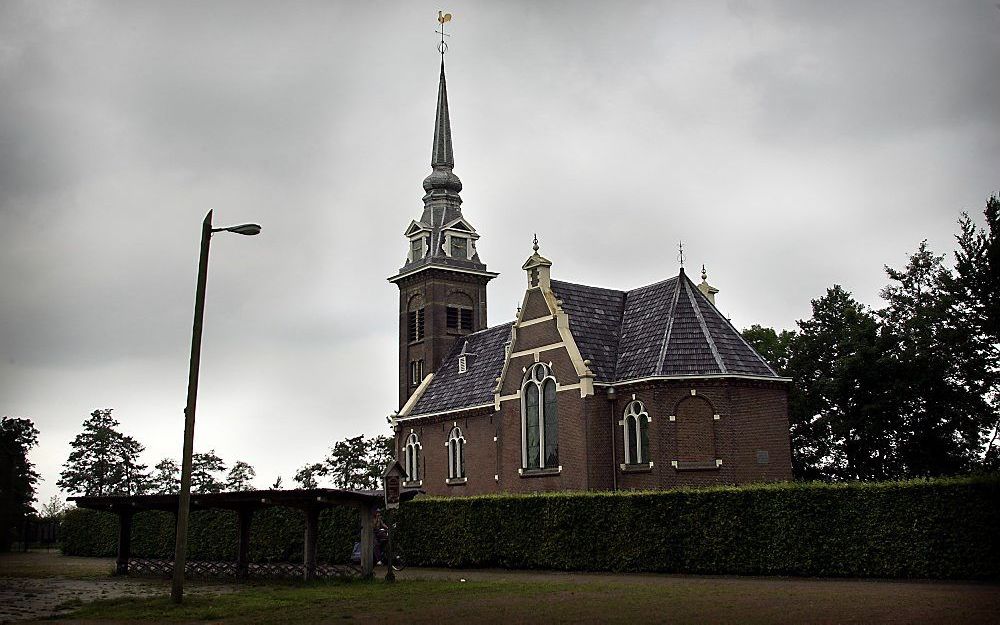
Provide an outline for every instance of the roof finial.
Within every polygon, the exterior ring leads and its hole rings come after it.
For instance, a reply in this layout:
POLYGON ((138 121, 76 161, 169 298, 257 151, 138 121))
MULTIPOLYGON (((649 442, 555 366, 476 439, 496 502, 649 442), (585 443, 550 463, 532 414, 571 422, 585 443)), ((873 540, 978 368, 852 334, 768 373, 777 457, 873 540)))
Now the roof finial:
POLYGON ((683 241, 679 241, 678 248, 678 256, 677 258, 681 269, 683 270, 684 266, 685 258, 683 246, 683 241))
POLYGON ((539 246, 538 242, 537 233, 534 234, 533 243, 533 250, 536 254, 539 250, 539 246))
POLYGON ((707 274, 705 265, 703 263, 701 273, 701 277, 703 281, 707 281, 707 274))
POLYGON ((440 30, 434 31, 442 36, 438 45, 438 50, 442 57, 442 64, 443 62, 444 55, 448 49, 448 45, 444 39, 447 35, 444 31, 444 25, 452 19, 452 15, 439 10, 437 19, 440 25, 440 30))

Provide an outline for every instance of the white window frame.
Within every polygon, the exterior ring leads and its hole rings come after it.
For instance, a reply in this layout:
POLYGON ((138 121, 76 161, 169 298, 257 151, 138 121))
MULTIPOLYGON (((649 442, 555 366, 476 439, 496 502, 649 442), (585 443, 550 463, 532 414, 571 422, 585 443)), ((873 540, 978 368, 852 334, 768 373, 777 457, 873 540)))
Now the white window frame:
POLYGON ((447 256, 452 257, 452 239, 457 238, 466 239, 466 246, 465 250, 466 254, 463 260, 468 260, 472 258, 471 254, 472 250, 471 249, 473 240, 471 236, 465 236, 451 233, 450 231, 445 234, 445 252, 447 256))
POLYGON ((405 468, 407 475, 407 484, 413 484, 420 485, 421 481, 419 475, 420 465, 419 461, 422 448, 418 435, 412 429, 406 440, 405 451, 405 468))
POLYGON ((647 420, 647 429, 651 424, 651 419, 642 401, 636 400, 632 400, 627 406, 621 423, 623 430, 623 440, 625 464, 627 466, 650 464, 649 458, 644 458, 641 443, 641 428, 639 420, 641 416, 647 420), (636 450, 638 457, 633 461, 631 457, 629 439, 630 435, 635 437, 636 445, 636 450), (634 422, 633 428, 629 428, 629 422, 631 418, 634 422))
POLYGON ((462 479, 466 477, 464 470, 464 449, 466 441, 460 428, 456 424, 450 432, 448 441, 445 444, 448 450, 448 480, 454 480, 462 479), (459 463, 456 467, 454 446, 458 446, 459 463))
POLYGON ((467 369, 467 358, 464 354, 458 357, 458 374, 462 374, 466 373, 467 369))
POLYGON ((427 255, 428 249, 427 238, 425 234, 422 233, 418 236, 410 237, 410 247, 408 254, 410 262, 423 258, 427 255), (413 242, 419 241, 421 248, 419 257, 414 257, 413 242))
MULTIPOLYGON (((538 407, 539 421, 539 465, 537 470, 550 469, 561 469, 561 465, 554 467, 546 467, 545 462, 545 428, 544 397, 543 389, 546 381, 552 379, 558 398, 559 384, 553 374, 549 364, 538 362, 525 369, 520 392, 521 434, 521 454, 522 458, 521 471, 536 470, 528 468, 528 459, 526 421, 526 389, 529 384, 535 384, 538 388, 539 403, 538 407), (540 367, 545 373, 540 381, 535 380, 534 373, 540 367)), ((558 409, 556 416, 558 420, 558 409)))

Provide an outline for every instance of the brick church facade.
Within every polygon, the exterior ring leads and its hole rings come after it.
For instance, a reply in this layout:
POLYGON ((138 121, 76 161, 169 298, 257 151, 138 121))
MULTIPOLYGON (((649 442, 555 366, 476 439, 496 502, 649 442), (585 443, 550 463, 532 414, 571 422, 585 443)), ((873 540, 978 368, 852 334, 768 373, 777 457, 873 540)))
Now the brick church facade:
POLYGON ((715 290, 705 280, 697 285, 683 272, 657 283, 625 291, 567 283, 552 278, 552 263, 539 254, 538 245, 524 264, 526 290, 516 320, 491 327, 487 323, 487 283, 499 274, 488 271, 475 248, 479 235, 461 211, 461 181, 455 174, 445 74, 442 60, 430 174, 424 181, 423 213, 405 229, 409 250, 404 266, 389 280, 399 287, 399 411, 392 417, 397 455, 407 472, 406 486, 417 486, 432 495, 468 495, 501 492, 646 489, 787 480, 792 479, 788 418, 788 384, 745 341, 714 304, 715 290))

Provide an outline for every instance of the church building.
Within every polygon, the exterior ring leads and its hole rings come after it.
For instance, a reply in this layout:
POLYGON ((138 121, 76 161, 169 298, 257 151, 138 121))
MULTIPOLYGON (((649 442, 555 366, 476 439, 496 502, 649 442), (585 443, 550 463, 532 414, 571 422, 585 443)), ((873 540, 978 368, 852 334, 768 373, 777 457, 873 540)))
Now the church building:
POLYGON ((683 271, 656 283, 623 291, 558 281, 553 263, 539 253, 538 242, 523 266, 526 288, 516 320, 489 327, 487 320, 487 286, 498 274, 487 270, 475 247, 480 235, 462 212, 461 181, 455 173, 444 64, 442 57, 430 173, 424 181, 423 213, 405 228, 408 250, 404 266, 389 280, 399 288, 399 406, 392 419, 397 454, 407 473, 405 486, 418 487, 433 495, 469 495, 500 492, 645 489, 788 480, 792 477, 788 417, 788 379, 780 377, 715 307, 716 289, 707 284, 704 271, 697 285, 683 271))

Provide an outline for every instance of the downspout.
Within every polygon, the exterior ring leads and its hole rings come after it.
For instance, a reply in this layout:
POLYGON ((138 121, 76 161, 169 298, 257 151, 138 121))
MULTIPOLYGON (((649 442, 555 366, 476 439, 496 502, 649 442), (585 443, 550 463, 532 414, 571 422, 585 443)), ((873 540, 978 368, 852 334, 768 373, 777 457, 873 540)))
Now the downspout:
POLYGON ((609 401, 610 413, 610 423, 612 435, 611 466, 612 472, 613 492, 617 492, 617 474, 616 457, 617 449, 615 416, 616 418, 615 403, 615 387, 609 386, 607 390, 607 397, 609 401))

